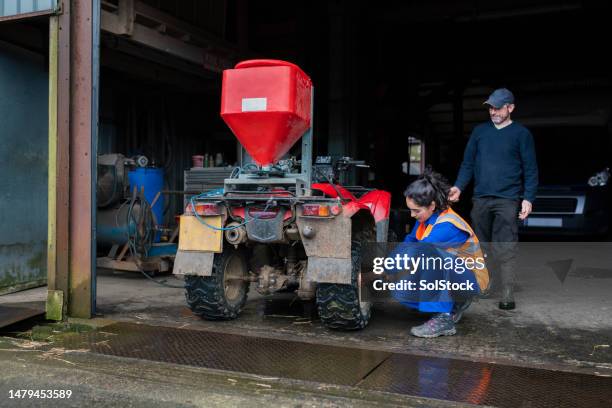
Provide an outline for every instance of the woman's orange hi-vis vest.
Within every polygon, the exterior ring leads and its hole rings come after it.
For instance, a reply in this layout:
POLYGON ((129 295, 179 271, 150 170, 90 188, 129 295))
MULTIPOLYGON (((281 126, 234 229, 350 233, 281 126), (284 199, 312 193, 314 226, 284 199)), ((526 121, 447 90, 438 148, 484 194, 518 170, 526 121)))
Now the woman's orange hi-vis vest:
MULTIPOLYGON (((427 237, 435 225, 445 222, 449 222, 459 229, 469 234, 469 236, 466 242, 456 247, 444 248, 450 253, 462 258, 469 258, 473 259, 480 258, 485 259, 482 251, 480 247, 478 238, 472 229, 466 221, 450 208, 441 212, 434 224, 426 225, 423 223, 420 224, 416 232, 416 238, 420 241, 427 237)), ((481 290, 487 289, 489 284, 489 273, 487 267, 481 269, 477 268, 473 269, 477 282, 481 290)))

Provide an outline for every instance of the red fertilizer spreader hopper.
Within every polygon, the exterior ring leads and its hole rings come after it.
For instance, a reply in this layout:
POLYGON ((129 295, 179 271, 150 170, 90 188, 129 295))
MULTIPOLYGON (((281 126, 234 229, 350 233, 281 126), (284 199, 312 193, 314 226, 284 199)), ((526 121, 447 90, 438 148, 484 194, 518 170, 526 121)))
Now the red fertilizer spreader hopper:
POLYGON ((336 183, 336 172, 358 162, 345 158, 319 157, 312 165, 312 145, 313 87, 311 79, 297 66, 288 62, 273 60, 251 60, 242 62, 223 73, 221 116, 250 156, 225 182, 223 194, 205 192, 192 198, 181 219, 179 246, 173 273, 185 276, 187 302, 194 313, 206 319, 219 320, 236 318, 245 304, 250 285, 254 284, 257 291, 265 295, 280 291, 295 291, 302 300, 316 299, 320 320, 331 329, 359 329, 366 326, 370 318, 370 303, 363 301, 358 284, 362 246, 367 241, 386 242, 389 216, 390 196, 388 192, 357 187, 346 188, 336 183), (301 160, 286 155, 301 137, 301 160))

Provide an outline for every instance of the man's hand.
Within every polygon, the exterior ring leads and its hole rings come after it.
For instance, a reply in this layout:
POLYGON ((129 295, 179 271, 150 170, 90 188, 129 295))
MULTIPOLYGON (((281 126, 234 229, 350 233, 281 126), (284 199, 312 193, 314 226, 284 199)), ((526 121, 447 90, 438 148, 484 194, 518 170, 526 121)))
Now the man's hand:
POLYGON ((454 186, 450 188, 449 193, 448 200, 451 202, 458 202, 461 194, 461 190, 458 187, 454 186))
POLYGON ((527 218, 532 211, 532 203, 526 200, 522 200, 522 207, 520 212, 518 216, 519 219, 524 220, 527 218))

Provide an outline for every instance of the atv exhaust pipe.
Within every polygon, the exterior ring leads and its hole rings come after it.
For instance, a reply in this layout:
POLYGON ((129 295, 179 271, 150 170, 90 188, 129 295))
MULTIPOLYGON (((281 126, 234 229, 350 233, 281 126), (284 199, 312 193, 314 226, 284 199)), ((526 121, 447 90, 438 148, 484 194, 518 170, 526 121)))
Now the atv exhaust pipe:
POLYGON ((236 246, 247 241, 247 235, 246 228, 242 225, 236 222, 232 222, 227 225, 229 229, 225 231, 225 237, 228 243, 236 246))

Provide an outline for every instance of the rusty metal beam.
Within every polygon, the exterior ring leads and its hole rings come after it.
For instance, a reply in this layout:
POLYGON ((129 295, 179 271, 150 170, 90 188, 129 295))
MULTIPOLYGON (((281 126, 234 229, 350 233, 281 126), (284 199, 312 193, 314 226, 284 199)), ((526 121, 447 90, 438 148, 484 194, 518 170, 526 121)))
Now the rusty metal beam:
POLYGON ((181 76, 185 73, 195 76, 208 79, 217 78, 217 74, 205 70, 200 66, 175 58, 170 58, 164 53, 149 47, 144 47, 132 41, 128 38, 124 38, 105 32, 103 32, 101 40, 102 55, 101 62, 104 65, 108 65, 108 54, 123 54, 127 58, 136 61, 142 61, 133 66, 133 70, 140 71, 146 69, 140 65, 153 63, 173 72, 177 76, 181 76))
POLYGON ((166 13, 156 8, 152 7, 141 1, 135 1, 134 4, 135 14, 136 14, 148 20, 171 27, 173 30, 182 32, 189 35, 199 42, 203 42, 212 47, 217 47, 220 51, 222 48, 226 54, 234 54, 237 52, 236 45, 202 29, 166 13))
MULTIPOLYGON (((147 27, 140 24, 134 24, 132 35, 129 38, 133 41, 201 66, 213 72, 220 72, 224 69, 231 67, 233 63, 228 58, 222 57, 209 52, 197 46, 187 43, 180 39, 169 36, 162 33, 156 29, 147 27)), ((124 35, 125 31, 120 19, 119 15, 103 10, 102 11, 102 29, 113 34, 120 35, 124 35)))
POLYGON ((37 11, 28 13, 22 13, 14 15, 6 16, 1 16, 0 18, 0 22, 16 20, 23 20, 23 19, 39 17, 53 14, 56 11, 52 10, 45 10, 41 11, 37 11))
POLYGON ((116 35, 128 37, 132 41, 169 54, 201 66, 210 71, 219 73, 224 69, 231 67, 237 58, 238 52, 237 48, 232 44, 192 25, 139 1, 131 0, 120 0, 118 9, 110 11, 103 9, 101 13, 101 26, 102 30, 116 35), (146 21, 147 25, 135 22, 137 16, 142 20, 146 21), (166 31, 170 29, 175 35, 169 35, 166 31))
POLYGON ((119 22, 120 26, 123 30, 125 35, 132 35, 134 26, 135 15, 135 11, 134 0, 119 0, 119 22))
POLYGON ((99 50, 94 50, 94 7, 99 5, 99 1, 86 1, 72 0, 71 19, 72 26, 71 69, 70 145, 70 286, 68 305, 68 315, 76 317, 89 318, 93 311, 94 257, 95 253, 93 249, 95 238, 93 231, 93 212, 95 208, 92 186, 95 182, 93 166, 95 159, 95 151, 94 144, 97 121, 95 108, 97 104, 94 99, 97 94, 94 87, 97 82, 94 77, 96 54, 99 50))

